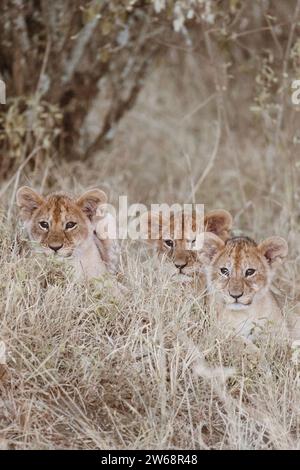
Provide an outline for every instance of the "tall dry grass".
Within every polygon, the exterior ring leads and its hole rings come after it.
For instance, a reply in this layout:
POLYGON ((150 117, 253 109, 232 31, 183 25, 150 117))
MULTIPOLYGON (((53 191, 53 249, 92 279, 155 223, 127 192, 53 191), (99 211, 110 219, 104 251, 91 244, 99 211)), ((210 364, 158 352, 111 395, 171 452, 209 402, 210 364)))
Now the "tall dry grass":
MULTIPOLYGON (((111 202, 116 203, 119 194, 127 194, 130 202, 196 202, 205 204, 206 209, 225 208, 233 214, 236 229, 259 240, 278 233, 289 241, 290 256, 276 278, 276 284, 287 317, 299 310, 299 167, 295 160, 300 147, 289 142, 288 131, 277 144, 263 120, 253 117, 249 109, 251 102, 245 77, 219 100, 210 81, 192 58, 186 57, 184 68, 174 60, 160 65, 148 80, 136 106, 123 120, 110 150, 99 154, 88 166, 81 163, 66 163, 54 158, 46 162, 42 173, 31 174, 24 168, 1 186, 0 261, 0 335, 7 351, 2 356, 0 387, 0 446, 13 449, 101 448, 278 449, 299 448, 300 393, 298 355, 282 337, 274 337, 268 333, 261 340, 259 358, 248 355, 237 342, 218 329, 213 312, 204 308, 202 295, 194 286, 177 282, 147 248, 136 242, 122 242, 122 265, 124 292, 117 294, 109 278, 95 281, 87 285, 73 285, 70 267, 27 253, 22 230, 18 224, 14 198, 17 187, 22 183, 30 184, 42 191, 61 189, 78 192, 87 187, 98 186, 108 190, 111 202)), ((90 121, 95 123, 96 110, 90 121)))

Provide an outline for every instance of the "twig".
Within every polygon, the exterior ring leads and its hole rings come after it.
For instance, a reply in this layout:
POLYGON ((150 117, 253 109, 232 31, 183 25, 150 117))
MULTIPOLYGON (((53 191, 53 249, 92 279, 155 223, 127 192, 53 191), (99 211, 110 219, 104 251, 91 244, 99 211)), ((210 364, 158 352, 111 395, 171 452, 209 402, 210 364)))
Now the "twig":
POLYGON ((62 82, 64 85, 72 80, 75 71, 83 55, 86 46, 89 42, 91 38, 99 20, 99 16, 97 14, 94 19, 87 23, 79 35, 78 40, 72 52, 70 59, 66 62, 65 66, 65 70, 62 78, 62 82))
POLYGON ((217 96, 217 92, 213 93, 209 96, 202 102, 195 107, 191 112, 185 115, 182 119, 182 123, 186 121, 203 108, 212 100, 217 96))
POLYGON ((195 195, 197 191, 213 167, 215 161, 217 156, 221 135, 221 125, 220 120, 218 120, 217 131, 216 135, 215 144, 211 155, 207 165, 197 182, 194 186, 189 198, 189 200, 194 201, 195 199, 195 195))
POLYGON ((42 147, 36 147, 23 162, 15 173, 10 179, 5 186, 0 192, 0 199, 2 197, 13 182, 16 177, 18 181, 19 180, 21 172, 23 169, 31 159, 32 158, 33 158, 38 151, 42 149, 42 147))

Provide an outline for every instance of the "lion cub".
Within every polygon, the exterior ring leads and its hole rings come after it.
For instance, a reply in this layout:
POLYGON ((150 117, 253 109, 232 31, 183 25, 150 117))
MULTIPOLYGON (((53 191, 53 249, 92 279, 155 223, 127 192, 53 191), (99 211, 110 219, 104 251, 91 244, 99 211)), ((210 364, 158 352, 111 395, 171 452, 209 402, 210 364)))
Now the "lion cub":
POLYGON ((51 254, 71 259, 78 277, 92 278, 97 277, 108 271, 113 273, 117 271, 118 265, 115 242, 111 240, 101 240, 101 234, 96 233, 97 220, 99 219, 97 212, 108 201, 105 193, 98 189, 89 190, 77 199, 62 193, 54 193, 44 197, 28 187, 21 187, 17 193, 17 204, 20 209, 20 215, 24 223, 31 241, 36 242, 36 249, 46 254, 51 254))
POLYGON ((288 246, 285 240, 277 236, 271 237, 258 244, 248 237, 236 237, 229 239, 225 242, 218 237, 208 233, 204 239, 203 252, 209 263, 206 269, 207 275, 207 282, 211 301, 215 306, 217 317, 221 324, 232 329, 237 333, 251 340, 255 338, 264 326, 268 323, 279 327, 285 324, 278 304, 271 290, 271 282, 277 262, 281 262, 288 255, 288 246))
MULTIPOLYGON (((164 256, 172 262, 174 267, 174 274, 182 274, 186 276, 192 276, 203 272, 203 265, 200 260, 198 254, 198 249, 196 245, 198 235, 203 235, 203 230, 197 234, 198 229, 196 222, 196 212, 191 213, 180 211, 170 213, 170 218, 166 219, 161 213, 149 212, 142 214, 142 221, 145 233, 147 231, 148 240, 155 248, 158 253, 164 256), (151 239, 153 231, 159 234, 159 239, 151 239)), ((232 227, 232 217, 229 212, 222 210, 214 210, 207 213, 204 217, 204 230, 216 234, 223 240, 229 238, 229 234, 232 227)))

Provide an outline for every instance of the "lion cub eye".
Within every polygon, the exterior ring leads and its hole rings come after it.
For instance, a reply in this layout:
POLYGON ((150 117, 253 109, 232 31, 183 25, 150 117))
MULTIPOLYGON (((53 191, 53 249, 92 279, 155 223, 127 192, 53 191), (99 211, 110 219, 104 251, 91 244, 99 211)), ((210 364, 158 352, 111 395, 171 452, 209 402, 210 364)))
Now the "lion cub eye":
POLYGON ((174 244, 173 240, 167 239, 169 240, 164 240, 164 242, 168 247, 172 248, 174 245, 174 244))
POLYGON ((229 276, 229 270, 226 268, 224 267, 220 269, 221 274, 227 277, 229 276))
POLYGON ((65 227, 67 231, 68 230, 75 228, 77 224, 76 222, 70 222, 72 221, 68 222, 67 223, 65 227))
POLYGON ((44 221, 40 221, 39 224, 40 228, 44 229, 42 230, 47 230, 49 229, 49 225, 48 222, 44 221))
POLYGON ((246 270, 245 273, 245 277, 249 277, 255 274, 256 270, 251 268, 250 268, 246 270))

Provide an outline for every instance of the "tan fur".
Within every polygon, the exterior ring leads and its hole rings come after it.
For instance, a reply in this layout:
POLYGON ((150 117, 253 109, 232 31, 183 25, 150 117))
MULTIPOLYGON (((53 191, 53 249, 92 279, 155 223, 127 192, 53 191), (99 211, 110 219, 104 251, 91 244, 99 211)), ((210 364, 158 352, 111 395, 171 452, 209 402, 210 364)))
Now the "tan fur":
POLYGON ((254 339, 267 324, 278 327, 284 327, 284 320, 279 306, 270 288, 276 262, 282 261, 287 256, 288 248, 286 241, 279 237, 271 237, 259 244, 246 237, 236 237, 228 240, 224 243, 221 239, 211 234, 207 234, 204 241, 203 254, 209 264, 206 269, 207 273, 207 282, 210 295, 211 306, 216 310, 218 319, 222 325, 249 339, 254 339))
POLYGON ((27 187, 21 187, 17 193, 17 204, 20 209, 20 215, 24 223, 30 238, 36 245, 36 249, 48 255, 53 254, 65 258, 70 258, 75 268, 77 276, 89 278, 97 277, 109 270, 113 271, 115 266, 110 263, 112 256, 110 240, 103 242, 96 233, 97 209, 108 201, 106 195, 103 191, 96 189, 87 191, 80 198, 75 198, 63 193, 54 193, 44 197, 27 187))
MULTIPOLYGON (((170 219, 166 220, 163 215, 158 213, 148 212, 142 215, 142 224, 144 223, 144 229, 147 233, 149 242, 154 246, 157 252, 171 261, 174 267, 174 273, 189 276, 203 272, 203 265, 198 256, 198 252, 195 245, 195 232, 197 237, 203 233, 202 231, 197 233, 198 227, 196 227, 196 213, 184 213, 179 211, 170 214, 170 219), (151 238, 156 229, 159 234, 159 238, 155 239, 151 238), (165 241, 171 240, 173 246, 169 247, 165 241)), ((217 234, 221 239, 226 240, 232 227, 232 217, 226 210, 215 210, 207 213, 204 218, 204 231, 211 232, 217 234)))

